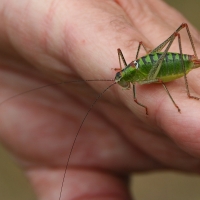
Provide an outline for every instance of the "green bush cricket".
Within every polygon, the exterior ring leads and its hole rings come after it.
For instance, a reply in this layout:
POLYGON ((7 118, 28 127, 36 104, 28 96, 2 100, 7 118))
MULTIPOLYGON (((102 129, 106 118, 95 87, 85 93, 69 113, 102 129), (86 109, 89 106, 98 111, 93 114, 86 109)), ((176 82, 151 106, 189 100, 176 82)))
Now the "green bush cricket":
POLYGON ((127 65, 121 50, 118 48, 118 52, 120 67, 120 71, 116 74, 115 81, 121 86, 126 89, 130 89, 130 82, 133 86, 134 101, 139 105, 145 108, 147 116, 148 114, 148 108, 144 105, 138 102, 136 96, 135 83, 144 84, 157 83, 161 83, 175 106, 180 113, 180 109, 173 99, 168 90, 164 82, 169 82, 184 76, 187 93, 189 98, 193 98, 199 100, 199 98, 190 95, 186 74, 193 69, 200 67, 200 60, 198 59, 194 44, 192 38, 192 37, 187 24, 183 22, 178 28, 171 36, 158 46, 154 49, 148 52, 145 46, 140 42, 136 56, 136 60, 132 61, 129 65, 127 65), (192 47, 194 55, 190 55, 184 54, 182 52, 181 40, 179 32, 182 28, 186 28, 192 47), (174 40, 178 35, 178 40, 180 53, 173 53, 168 51, 174 40), (140 50, 141 44, 147 53, 148 54, 138 59, 138 55, 140 50), (125 67, 126 68, 122 69, 121 64, 121 59, 125 67), (167 45, 167 46, 164 52, 160 51, 167 45))
MULTIPOLYGON (((190 72, 193 69, 200 67, 200 60, 197 55, 193 40, 188 26, 186 23, 182 23, 172 35, 154 49, 149 51, 147 49, 142 42, 140 42, 137 50, 136 57, 134 61, 127 65, 121 49, 117 49, 118 53, 120 68, 115 68, 115 70, 120 72, 116 73, 115 79, 111 79, 105 80, 106 79, 90 80, 64 81, 59 83, 55 83, 47 85, 42 86, 31 90, 20 93, 7 99, 0 103, 0 104, 24 94, 51 86, 69 83, 78 82, 103 81, 114 81, 113 85, 116 83, 125 89, 130 89, 130 85, 133 84, 133 91, 134 101, 139 105, 145 108, 147 116, 148 114, 148 107, 138 102, 136 95, 135 83, 142 84, 158 83, 162 84, 167 93, 175 106, 180 113, 180 109, 173 99, 168 90, 164 82, 169 82, 175 80, 179 78, 184 77, 188 97, 193 98, 199 100, 199 97, 195 97, 190 95, 186 74, 190 72), (194 55, 182 54, 181 38, 179 32, 182 28, 186 28, 187 32, 194 54, 194 55), (181 51, 178 53, 169 52, 169 49, 177 36, 178 36, 179 49, 181 51), (138 57, 141 47, 142 46, 144 48, 147 54, 139 58, 138 57), (122 68, 121 60, 126 67, 122 68), (160 51, 167 45, 166 49, 162 52, 160 51)), ((100 95, 101 96, 107 89, 112 86, 108 86, 100 95)))
MULTIPOLYGON (((136 96, 135 83, 144 84, 157 83, 161 83, 175 106, 180 113, 180 109, 173 99, 168 90, 165 83, 179 78, 184 76, 187 92, 188 98, 193 98, 199 100, 199 98, 190 95, 186 74, 193 69, 200 67, 200 60, 198 59, 192 37, 187 24, 183 22, 171 36, 158 46, 154 49, 148 52, 145 46, 140 41, 138 48, 135 60, 128 65, 127 64, 121 50, 118 48, 118 53, 120 68, 114 70, 120 70, 116 73, 115 80, 114 78, 115 83, 106 88, 98 97, 94 102, 88 111, 83 120, 77 132, 76 137, 77 138, 84 121, 96 102, 102 95, 108 89, 116 83, 117 83, 125 89, 130 89, 130 84, 134 85, 133 86, 133 91, 134 101, 139 105, 146 109, 146 115, 148 115, 148 108, 144 105, 138 102, 136 96), (186 28, 192 47, 194 55, 188 55, 182 53, 181 39, 179 32, 182 28, 186 28), (176 53, 168 52, 174 40, 178 35, 178 41, 180 53, 176 53), (138 59, 138 57, 141 46, 145 49, 147 55, 144 56, 138 59), (122 70, 121 59, 125 67, 122 70), (166 45, 166 49, 162 53, 161 51, 166 45)), ((62 191, 66 172, 68 167, 70 157, 75 143, 75 139, 67 162, 62 184, 60 193, 59 200, 61 200, 62 191)))
MULTIPOLYGON (((147 115, 149 114, 147 106, 142 104, 137 100, 136 95, 136 91, 135 84, 145 84, 158 83, 162 84, 167 93, 175 106, 180 113, 180 109, 173 99, 166 86, 165 83, 172 81, 181 77, 184 77, 188 98, 193 98, 199 100, 199 98, 190 95, 186 74, 193 69, 200 67, 200 60, 198 59, 192 37, 187 24, 183 23, 177 29, 172 35, 159 45, 155 49, 148 51, 144 44, 140 42, 137 50, 136 57, 134 61, 127 65, 127 64, 121 50, 118 48, 118 56, 119 60, 120 68, 114 70, 119 70, 116 74, 115 79, 105 80, 82 80, 86 82, 89 81, 111 81, 115 82, 109 86, 101 93, 99 95, 90 107, 80 125, 77 132, 70 151, 66 166, 61 188, 59 200, 61 200, 63 185, 65 177, 66 172, 68 168, 70 158, 78 135, 89 113, 92 109, 95 104, 102 95, 112 86, 117 83, 125 89, 130 89, 132 83, 133 87, 133 94, 134 100, 137 104, 145 109, 147 115), (194 55, 188 55, 182 53, 181 39, 179 31, 185 27, 194 53, 194 55), (179 51, 181 52, 177 53, 169 52, 169 49, 174 41, 174 40, 178 36, 179 51), (141 46, 145 49, 147 55, 139 57, 141 46), (125 68, 122 69, 122 63, 124 64, 125 68), (162 53, 161 51, 165 48, 165 49, 162 53)), ((39 87, 16 95, 0 103, 0 105, 7 101, 26 93, 45 88, 49 86, 58 85, 72 82, 82 82, 80 81, 69 81, 67 82, 63 82, 51 84, 39 87)))

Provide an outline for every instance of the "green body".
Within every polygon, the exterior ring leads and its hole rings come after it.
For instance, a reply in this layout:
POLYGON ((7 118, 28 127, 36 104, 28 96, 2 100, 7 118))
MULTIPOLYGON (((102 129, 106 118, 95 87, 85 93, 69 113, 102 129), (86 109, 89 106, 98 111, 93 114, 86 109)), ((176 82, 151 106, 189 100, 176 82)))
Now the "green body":
POLYGON ((136 55, 136 60, 132 61, 128 66, 127 64, 121 50, 117 49, 118 53, 120 67, 120 71, 116 74, 115 78, 115 82, 117 83, 125 89, 130 89, 132 83, 133 93, 133 97, 135 102, 146 110, 146 115, 148 115, 148 111, 147 107, 138 101, 136 95, 135 83, 143 84, 158 83, 162 84, 165 90, 172 101, 174 105, 180 113, 180 109, 173 99, 166 86, 164 82, 169 82, 184 76, 185 83, 187 94, 189 98, 193 98, 199 100, 200 98, 190 95, 186 74, 192 69, 200 67, 200 60, 197 55, 193 40, 188 26, 186 23, 182 23, 169 37, 155 48, 149 51, 145 46, 141 40, 139 44, 136 55), (180 32, 184 27, 187 32, 193 51, 194 55, 188 55, 182 53, 182 49, 180 32), (169 52, 169 50, 176 37, 178 38, 179 53, 175 53, 169 52), (147 54, 145 56, 138 58, 141 46, 143 47, 147 54), (125 67, 126 68, 122 69, 122 61, 125 67), (165 50, 162 52, 163 48, 165 50))
MULTIPOLYGON (((138 59, 132 62, 121 71, 117 73, 115 80, 122 86, 126 88, 128 83, 132 83, 134 84, 136 82, 140 84, 145 84, 162 81, 163 82, 168 82, 179 78, 183 76, 184 76, 184 69, 182 63, 181 55, 178 53, 173 53, 167 52, 161 64, 160 70, 157 73, 156 77, 151 78, 153 77, 149 74, 152 68, 157 62, 160 57, 163 53, 164 52, 158 52, 160 53, 155 53, 149 54, 138 59)), ((192 70, 194 63, 193 65, 192 57, 191 55, 183 54, 183 60, 185 68, 185 72, 187 73, 191 70, 192 70)))

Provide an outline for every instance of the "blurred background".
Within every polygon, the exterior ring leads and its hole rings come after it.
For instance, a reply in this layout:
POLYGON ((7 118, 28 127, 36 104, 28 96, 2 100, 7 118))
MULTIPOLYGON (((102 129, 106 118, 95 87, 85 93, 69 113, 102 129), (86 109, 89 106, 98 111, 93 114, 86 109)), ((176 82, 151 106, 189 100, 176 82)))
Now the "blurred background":
MULTIPOLYGON (((200 199, 200 178, 196 175, 190 175, 178 173, 168 172, 158 172, 156 173, 150 173, 139 175, 135 175, 132 181, 132 189, 137 200, 189 200, 195 200, 200 199)), ((8 152, 4 148, 0 146, 0 199, 5 200, 36 200, 36 198, 21 170, 16 166, 8 152)), ((199 10, 200 6, 200 1, 198 0, 182 1, 184 0, 165 0, 168 4, 172 6, 183 14, 196 28, 200 30, 199 10)))

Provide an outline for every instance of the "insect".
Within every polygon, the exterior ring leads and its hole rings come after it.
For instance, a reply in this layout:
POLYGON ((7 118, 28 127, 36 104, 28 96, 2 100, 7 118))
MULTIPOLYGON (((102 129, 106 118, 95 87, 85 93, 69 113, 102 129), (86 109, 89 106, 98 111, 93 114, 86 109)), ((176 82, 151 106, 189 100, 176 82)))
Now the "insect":
POLYGON ((146 109, 146 113, 148 116, 148 108, 144 105, 139 102, 136 97, 135 83, 144 84, 157 83, 161 83, 172 101, 174 105, 180 113, 180 109, 173 99, 166 86, 165 83, 166 82, 172 81, 181 77, 184 76, 187 93, 189 98, 193 98, 199 100, 199 98, 190 95, 186 74, 193 69, 200 67, 200 61, 197 56, 196 50, 194 45, 192 37, 187 24, 183 22, 178 28, 171 36, 158 46, 154 49, 148 52, 145 46, 140 42, 136 56, 136 60, 132 61, 128 66, 125 60, 121 50, 118 49, 119 60, 120 66, 120 71, 116 74, 115 81, 121 86, 126 89, 130 89, 130 82, 133 86, 134 101, 139 105, 146 109), (186 28, 192 47, 194 55, 190 55, 184 54, 182 52, 181 40, 179 32, 182 28, 186 28), (173 53, 168 51, 173 42, 176 37, 178 37, 178 40, 180 53, 173 53), (141 46, 143 46, 147 54, 147 55, 142 57, 138 59, 138 56, 141 46), (121 59, 125 67, 126 68, 122 69, 121 64, 121 59), (162 53, 161 50, 167 45, 166 49, 162 53))
MULTIPOLYGON (((111 87, 116 84, 118 84, 125 89, 130 89, 132 83, 134 101, 140 106, 144 108, 147 116, 149 113, 148 106, 144 105, 137 100, 135 83, 144 84, 158 83, 162 84, 172 102, 179 112, 182 110, 179 107, 175 102, 164 83, 172 81, 181 77, 184 77, 188 98, 193 98, 199 100, 199 98, 190 95, 186 74, 193 69, 200 67, 200 60, 198 59, 193 40, 187 24, 183 23, 177 29, 172 35, 159 45, 155 49, 148 51, 144 44, 140 42, 137 50, 136 57, 134 61, 127 65, 124 57, 122 51, 118 48, 118 55, 120 67, 115 69, 117 71, 115 79, 106 80, 114 82, 104 90, 96 99, 90 107, 88 111, 85 115, 79 127, 74 140, 68 157, 64 174, 60 193, 59 200, 61 200, 62 196, 63 186, 67 169, 68 169, 69 163, 76 140, 85 120, 99 98, 111 87), (186 28, 187 32, 194 54, 195 55, 188 55, 182 53, 181 39, 179 32, 182 28, 186 28), (178 36, 179 53, 169 52, 169 49, 174 41, 174 40, 178 36), (146 50, 146 55, 139 58, 139 53, 142 46, 146 50), (122 69, 122 62, 125 67, 122 69), (165 49, 162 53, 161 51, 165 48, 165 49)), ((70 82, 65 82, 52 84, 39 87, 34 89, 30 91, 26 91, 11 97, 8 99, 0 103, 0 105, 25 93, 29 93, 50 86, 54 85, 58 85, 66 83, 71 83, 70 82)), ((107 81, 105 80, 84 80, 85 82, 90 81, 107 81)), ((81 82, 79 81, 70 81, 73 82, 81 82)))

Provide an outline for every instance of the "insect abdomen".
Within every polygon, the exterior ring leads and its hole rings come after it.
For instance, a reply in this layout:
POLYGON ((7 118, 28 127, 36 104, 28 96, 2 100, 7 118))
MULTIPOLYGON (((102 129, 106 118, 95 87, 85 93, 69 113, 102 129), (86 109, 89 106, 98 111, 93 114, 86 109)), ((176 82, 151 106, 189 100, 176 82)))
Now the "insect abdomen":
MULTIPOLYGON (((164 82, 166 82, 174 80, 183 76, 184 74, 183 68, 182 65, 181 55, 177 53, 172 53, 168 52, 165 57, 163 61, 159 72, 156 78, 161 80, 164 82)), ((138 61, 139 61, 139 71, 148 75, 153 65, 155 65, 155 64, 163 53, 161 51, 160 53, 150 54, 140 58, 138 61)), ((193 65, 193 63, 191 59, 192 56, 191 55, 183 54, 183 61, 185 68, 187 74, 191 69, 193 65)))

